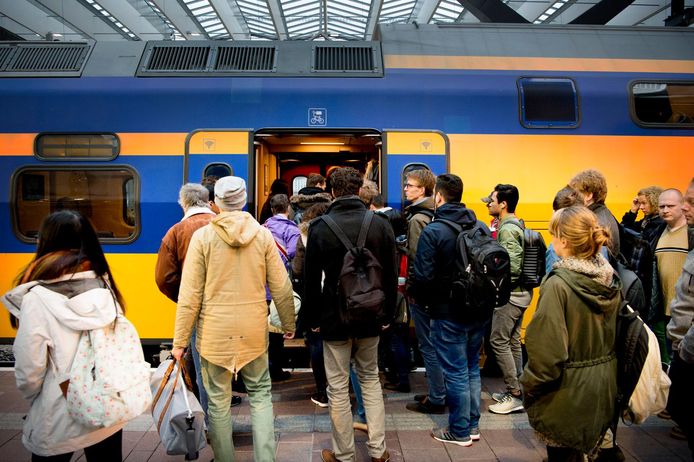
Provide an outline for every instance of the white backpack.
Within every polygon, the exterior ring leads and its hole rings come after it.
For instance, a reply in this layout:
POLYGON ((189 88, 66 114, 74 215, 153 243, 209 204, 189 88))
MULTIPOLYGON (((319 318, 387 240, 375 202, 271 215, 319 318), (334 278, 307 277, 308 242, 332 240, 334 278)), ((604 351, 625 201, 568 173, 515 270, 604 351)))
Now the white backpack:
POLYGON ((628 408, 625 412, 625 419, 634 423, 639 424, 645 421, 649 416, 657 414, 666 408, 671 381, 667 375, 662 369, 660 352, 657 338, 653 332, 644 324, 646 330, 649 338, 648 347, 648 353, 636 386, 630 398, 628 408))
POLYGON ((139 337, 135 328, 120 312, 113 324, 103 328, 83 332, 72 364, 67 392, 67 408, 71 417, 84 425, 92 427, 109 427, 132 419, 146 411, 152 400, 149 382, 150 378, 150 365, 145 361, 139 337))

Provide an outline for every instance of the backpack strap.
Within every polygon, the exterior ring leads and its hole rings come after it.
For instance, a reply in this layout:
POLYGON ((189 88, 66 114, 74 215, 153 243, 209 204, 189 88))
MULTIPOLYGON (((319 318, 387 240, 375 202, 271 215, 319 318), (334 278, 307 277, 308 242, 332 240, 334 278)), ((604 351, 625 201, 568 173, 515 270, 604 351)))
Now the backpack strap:
POLYGON ((367 211, 364 217, 360 231, 357 241, 357 247, 363 248, 365 245, 367 236, 374 214, 373 212, 367 211))
MULTIPOLYGON (((438 218, 434 221, 444 223, 455 231, 456 237, 463 232, 462 226, 450 220, 438 218)), ((463 268, 467 268, 469 264, 467 252, 462 252, 460 255, 463 261, 463 268)), ((474 229, 474 227, 470 229, 474 229)))
POLYGON ((355 247, 349 239, 344 232, 340 227, 331 217, 326 214, 319 217, 319 219, 323 220, 330 228, 346 248, 348 251, 355 247))

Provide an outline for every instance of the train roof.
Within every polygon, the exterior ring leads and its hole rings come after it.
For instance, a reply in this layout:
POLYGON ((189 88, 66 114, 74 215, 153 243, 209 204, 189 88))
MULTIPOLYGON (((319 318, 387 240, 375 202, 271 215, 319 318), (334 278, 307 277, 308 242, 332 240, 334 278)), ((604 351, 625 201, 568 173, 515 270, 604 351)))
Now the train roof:
POLYGON ((653 60, 687 62, 694 61, 694 30, 690 28, 667 28, 580 26, 472 24, 449 25, 383 24, 378 26, 374 41, 326 42, 285 41, 206 41, 182 42, 175 41, 123 42, 0 42, 0 77, 67 77, 126 76, 149 77, 213 76, 245 76, 382 77, 385 69, 403 67, 432 67, 432 61, 410 61, 410 65, 401 65, 403 57, 433 57, 518 58, 561 58, 607 60, 653 60))

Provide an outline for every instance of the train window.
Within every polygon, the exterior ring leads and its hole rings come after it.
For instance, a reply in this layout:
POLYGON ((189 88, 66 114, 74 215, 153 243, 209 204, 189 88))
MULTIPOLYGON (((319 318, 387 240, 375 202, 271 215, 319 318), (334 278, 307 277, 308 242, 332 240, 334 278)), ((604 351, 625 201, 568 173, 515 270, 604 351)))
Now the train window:
POLYGON ((522 78, 518 80, 520 115, 521 124, 527 128, 576 128, 579 123, 579 107, 577 91, 575 84, 571 79, 565 78, 522 78))
POLYGON ((646 126, 661 126, 690 128, 694 127, 694 82, 642 82, 631 83, 631 100, 632 116, 637 123, 646 126))
POLYGON ((54 168, 38 167, 24 167, 14 174, 12 184, 12 214, 15 232, 22 241, 30 243, 35 241, 42 220, 50 213, 65 209, 77 210, 91 220, 100 239, 108 243, 127 243, 133 241, 139 233, 140 224, 138 195, 139 191, 139 178, 132 168, 123 166, 103 167, 63 166, 54 168))
POLYGON ((210 176, 216 177, 218 179, 227 176, 233 176, 233 171, 232 167, 227 164, 221 163, 213 163, 206 166, 203 174, 203 178, 206 178, 210 176))
POLYGON ((301 176, 297 176, 293 178, 292 183, 292 191, 296 193, 306 186, 307 181, 307 177, 302 175, 301 176))
POLYGON ((70 160, 88 158, 91 160, 111 160, 116 158, 119 153, 120 145, 118 137, 114 134, 68 134, 46 133, 37 135, 35 142, 35 155, 39 158, 45 160, 70 160))

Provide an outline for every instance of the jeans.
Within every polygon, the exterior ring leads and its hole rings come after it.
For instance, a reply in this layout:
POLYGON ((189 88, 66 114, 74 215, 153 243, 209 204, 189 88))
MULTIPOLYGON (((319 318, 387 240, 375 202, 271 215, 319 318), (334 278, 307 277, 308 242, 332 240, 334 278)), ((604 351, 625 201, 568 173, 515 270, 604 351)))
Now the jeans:
POLYGON ((200 356, 196 346, 196 329, 194 329, 192 333, 191 342, 191 355, 194 362, 196 373, 196 382, 199 394, 200 404, 205 414, 205 419, 206 425, 209 425, 208 416, 208 397, 203 384, 200 356))
MULTIPOLYGON (((103 440, 91 446, 84 448, 85 457, 88 462, 122 462, 122 430, 120 430, 103 440)), ((72 459, 73 453, 66 453, 52 456, 40 456, 32 453, 32 462, 68 462, 72 459)))
POLYGON ((523 370, 522 363, 522 351, 520 337, 520 333, 524 310, 510 303, 494 309, 490 339, 490 343, 498 365, 502 373, 508 391, 517 393, 520 392, 519 378, 523 370))
POLYGON ((332 443, 336 458, 343 462, 352 462, 356 461, 354 437, 353 420, 349 397, 349 379, 351 358, 354 358, 354 365, 361 389, 369 429, 367 445, 369 457, 380 458, 385 451, 385 412, 378 368, 378 336, 360 339, 350 339, 342 341, 324 341, 324 355, 328 386, 327 390, 332 428, 332 443))
POLYGON ((438 319, 431 319, 431 338, 444 373, 446 392, 446 401, 449 407, 449 430, 455 437, 469 437, 470 429, 478 427, 480 418, 481 384, 479 361, 481 346, 483 341, 485 322, 479 322, 468 324, 453 321, 438 319))
POLYGON ((398 381, 398 385, 409 385, 409 378, 410 360, 408 344, 409 326, 406 324, 393 324, 390 329, 390 347, 392 355, 392 361, 391 366, 395 368, 390 371, 397 373, 398 381))
POLYGON ((423 359, 427 375, 429 402, 435 405, 441 405, 445 404, 446 392, 442 368, 431 340, 430 316, 417 305, 411 302, 410 307, 415 326, 415 330, 418 341, 419 349, 423 359))
POLYGON ((314 378, 316 385, 317 392, 325 392, 327 385, 327 381, 324 363, 323 352, 323 341, 320 333, 313 332, 308 329, 305 335, 306 342, 310 353, 310 361, 314 378))
POLYGON ((354 392, 357 409, 357 420, 362 423, 367 423, 362 394, 361 388, 356 371, 356 367, 352 361, 350 365, 350 381, 354 392))
MULTIPOLYGON (((275 460, 275 445, 273 408, 271 400, 271 383, 268 364, 268 355, 265 353, 244 366, 239 372, 243 378, 248 394, 248 400, 250 405, 254 456, 255 461, 271 462, 275 460)), ((231 400, 232 392, 231 388, 232 374, 228 369, 216 365, 201 357, 202 372, 204 385, 209 397, 208 407, 209 413, 209 436, 215 460, 222 462, 234 462, 235 456, 232 435, 231 400)))

